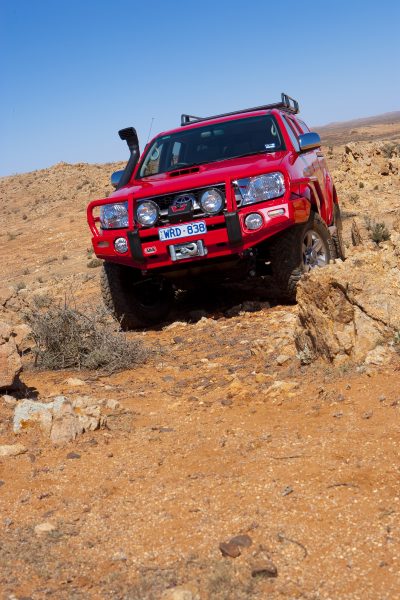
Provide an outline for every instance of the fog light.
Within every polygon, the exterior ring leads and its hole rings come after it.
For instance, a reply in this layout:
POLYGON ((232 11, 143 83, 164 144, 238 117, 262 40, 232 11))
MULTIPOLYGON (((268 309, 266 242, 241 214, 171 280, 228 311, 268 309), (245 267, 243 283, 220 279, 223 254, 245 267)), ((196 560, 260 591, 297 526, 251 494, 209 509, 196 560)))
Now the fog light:
POLYGON ((114 245, 115 249, 118 253, 126 253, 128 249, 128 246, 126 238, 120 237, 114 241, 114 245))
POLYGON ((261 215, 257 213, 251 213, 246 216, 245 221, 245 225, 247 229, 252 230, 256 230, 262 227, 263 223, 263 220, 261 215))

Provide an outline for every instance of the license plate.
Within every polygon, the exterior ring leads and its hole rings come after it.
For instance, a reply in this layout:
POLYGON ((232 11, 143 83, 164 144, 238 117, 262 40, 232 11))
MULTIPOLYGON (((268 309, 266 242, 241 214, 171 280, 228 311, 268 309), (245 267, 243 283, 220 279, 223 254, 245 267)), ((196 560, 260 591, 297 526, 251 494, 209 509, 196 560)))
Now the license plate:
POLYGON ((195 222, 167 227, 159 229, 159 237, 160 241, 165 241, 174 240, 206 233, 207 231, 206 223, 203 221, 197 221, 195 222))

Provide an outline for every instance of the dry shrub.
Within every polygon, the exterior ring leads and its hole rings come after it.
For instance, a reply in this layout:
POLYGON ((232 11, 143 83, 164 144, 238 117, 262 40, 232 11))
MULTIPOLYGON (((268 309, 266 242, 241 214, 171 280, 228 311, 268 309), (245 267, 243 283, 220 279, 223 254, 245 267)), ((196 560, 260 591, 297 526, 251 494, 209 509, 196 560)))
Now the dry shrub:
POLYGON ((400 154, 400 144, 395 142, 391 143, 391 141, 383 146, 381 150, 382 154, 385 158, 392 158, 400 154))
POLYGON ((103 263, 104 262, 100 259, 96 258, 92 258, 92 259, 88 261, 87 266, 89 268, 95 268, 100 267, 103 263))
POLYGON ((238 578, 234 568, 229 561, 221 561, 214 564, 208 579, 208 598, 215 600, 253 600, 257 597, 254 582, 250 577, 247 581, 242 581, 238 578))
POLYGON ((36 345, 35 352, 36 356, 35 365, 39 367, 51 370, 82 368, 94 370, 99 369, 107 373, 111 373, 131 367, 145 361, 147 353, 142 342, 130 339, 123 332, 119 331, 103 308, 91 308, 85 307, 79 310, 66 301, 62 305, 53 301, 41 310, 37 310, 27 315, 27 320, 31 328, 36 345))
POLYGON ((125 600, 159 600, 162 596, 163 592, 171 588, 174 588, 178 583, 178 578, 172 569, 159 569, 155 568, 147 572, 142 572, 139 577, 138 581, 127 589, 119 596, 125 600))
POLYGON ((378 244, 383 241, 387 241, 390 239, 391 235, 389 230, 385 223, 380 222, 376 222, 372 220, 367 218, 366 221, 366 226, 369 232, 370 237, 372 241, 378 244))

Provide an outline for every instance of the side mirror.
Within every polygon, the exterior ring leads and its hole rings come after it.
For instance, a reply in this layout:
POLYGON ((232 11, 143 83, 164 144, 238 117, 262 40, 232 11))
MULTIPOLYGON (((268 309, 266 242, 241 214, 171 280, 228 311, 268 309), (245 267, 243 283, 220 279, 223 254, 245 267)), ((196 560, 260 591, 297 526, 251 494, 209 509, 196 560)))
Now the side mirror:
POLYGON ((321 140, 319 134, 314 132, 309 132, 303 134, 299 136, 299 140, 300 152, 306 152, 321 147, 321 140))
POLYGON ((117 188, 120 182, 122 176, 124 172, 124 170, 120 170, 113 172, 111 176, 111 185, 115 188, 117 188))

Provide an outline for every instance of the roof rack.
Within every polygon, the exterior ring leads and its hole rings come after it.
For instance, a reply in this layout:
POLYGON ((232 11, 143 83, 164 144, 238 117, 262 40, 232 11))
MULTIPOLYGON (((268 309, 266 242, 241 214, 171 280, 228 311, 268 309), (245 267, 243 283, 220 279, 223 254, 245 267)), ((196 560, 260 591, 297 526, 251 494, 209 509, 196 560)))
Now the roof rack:
POLYGON ((204 118, 186 114, 181 114, 181 126, 184 126, 193 123, 239 114, 249 112, 270 109, 279 109, 289 113, 296 114, 299 112, 299 103, 295 100, 283 92, 281 95, 281 102, 250 108, 240 110, 222 114, 211 116, 204 118))

